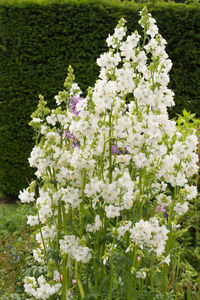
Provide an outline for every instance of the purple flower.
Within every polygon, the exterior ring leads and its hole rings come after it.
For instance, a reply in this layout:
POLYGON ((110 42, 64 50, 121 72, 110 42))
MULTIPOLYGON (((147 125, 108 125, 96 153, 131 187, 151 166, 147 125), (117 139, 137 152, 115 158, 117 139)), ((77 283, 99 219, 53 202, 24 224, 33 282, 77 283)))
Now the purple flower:
POLYGON ((74 135, 74 134, 69 131, 64 130, 63 132, 59 129, 57 130, 59 135, 62 135, 63 139, 67 140, 68 139, 73 141, 72 146, 71 144, 71 148, 80 147, 79 141, 78 140, 74 135))
POLYGON ((152 110, 153 108, 153 111, 154 113, 157 108, 157 106, 153 106, 152 110))
POLYGON ((112 154, 118 154, 119 152, 118 147, 116 145, 112 145, 112 154))
POLYGON ((156 207, 155 213, 158 213, 159 211, 164 212, 167 210, 161 205, 157 205, 157 209, 156 207))
POLYGON ((74 96, 74 97, 71 98, 71 101, 69 106, 75 116, 79 116, 78 115, 80 111, 77 111, 76 108, 77 103, 78 103, 82 100, 84 99, 80 97, 78 98, 74 96))
POLYGON ((123 154, 129 154, 128 150, 126 149, 128 148, 121 148, 119 149, 116 145, 112 145, 112 154, 118 154, 116 155, 123 154))
POLYGON ((66 137, 69 139, 74 139, 75 138, 73 134, 74 133, 72 133, 69 131, 68 130, 66 137))
POLYGON ((62 138, 63 136, 63 139, 65 139, 67 135, 67 131, 65 129, 63 132, 62 138))
POLYGON ((80 147, 80 145, 78 140, 75 136, 73 143, 71 147, 73 148, 78 147, 80 147))
POLYGON ((78 140, 73 134, 73 132, 72 134, 69 130, 66 136, 69 140, 73 140, 72 147, 71 145, 72 148, 79 147, 80 147, 78 140))

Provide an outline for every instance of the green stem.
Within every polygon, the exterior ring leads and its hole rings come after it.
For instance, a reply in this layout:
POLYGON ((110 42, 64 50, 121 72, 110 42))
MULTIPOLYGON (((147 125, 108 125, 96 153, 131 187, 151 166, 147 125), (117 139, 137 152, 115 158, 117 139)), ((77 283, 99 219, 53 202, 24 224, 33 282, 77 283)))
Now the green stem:
POLYGON ((57 223, 58 221, 57 225, 58 223, 57 228, 57 249, 59 252, 59 243, 61 231, 62 222, 61 207, 61 199, 59 199, 58 204, 58 218, 57 223))
POLYGON ((163 291, 164 299, 166 299, 167 284, 167 280, 168 266, 167 264, 164 265, 163 280, 163 291))
POLYGON ((109 115, 109 183, 112 183, 112 138, 111 140, 112 134, 112 108, 109 115))
POLYGON ((87 264, 86 266, 86 282, 85 286, 86 294, 88 293, 89 279, 89 268, 87 264))
MULTIPOLYGON (((195 223, 196 227, 195 242, 196 247, 198 246, 199 234, 199 218, 197 202, 197 195, 195 198, 195 204, 194 202, 195 208, 195 214, 196 218, 195 223)), ((198 140, 197 154, 199 159, 198 164, 200 170, 200 139, 199 135, 200 131, 199 122, 198 120, 197 125, 196 132, 198 140)), ((199 174, 199 170, 197 171, 196 180, 196 186, 198 190, 199 174)))
POLYGON ((109 300, 112 300, 112 294, 113 278, 113 254, 115 246, 115 244, 117 233, 118 221, 118 217, 116 217, 116 226, 115 230, 113 243, 112 246, 110 261, 110 280, 109 295, 109 300))
MULTIPOLYGON (((133 298, 131 299, 136 299, 136 271, 135 273, 136 269, 136 262, 137 250, 135 246, 134 250, 133 261, 133 268, 135 268, 135 271, 133 273, 132 280, 133 284, 132 282, 133 290, 133 298)), ((132 289, 131 292, 132 294, 132 289)))
POLYGON ((83 299, 85 297, 85 293, 80 279, 79 277, 78 268, 78 263, 76 260, 75 265, 75 271, 76 279, 79 289, 81 295, 81 299, 83 299))
POLYGON ((104 161, 105 149, 106 145, 105 138, 104 136, 104 145, 102 154, 101 158, 101 162, 99 176, 99 180, 102 179, 103 175, 104 161))
POLYGON ((84 236, 83 235, 84 229, 84 224, 83 220, 84 214, 84 205, 85 195, 84 191, 86 182, 86 171, 84 168, 82 178, 82 201, 80 205, 80 214, 81 218, 80 223, 81 221, 80 228, 80 237, 84 236))
MULTIPOLYGON (((172 205, 170 209, 169 218, 168 224, 171 226, 173 218, 174 207, 175 205, 178 192, 178 187, 174 187, 174 197, 172 205)), ((166 299, 167 283, 168 266, 166 263, 164 267, 163 277, 163 281, 162 286, 163 284, 163 289, 164 299, 166 299)), ((169 236, 166 247, 166 253, 168 254, 170 250, 171 245, 173 238, 173 233, 171 229, 169 236)))
MULTIPOLYGON (((142 181, 143 170, 141 169, 140 168, 139 177, 139 184, 140 196, 143 194, 143 190, 142 181)), ((140 200, 139 213, 139 218, 142 219, 143 204, 143 202, 144 201, 140 200)))
POLYGON ((151 256, 151 262, 150 275, 150 284, 152 290, 153 287, 153 260, 151 256))
MULTIPOLYGON (((103 281, 105 270, 105 266, 101 260, 101 268, 100 275, 100 279, 99 283, 101 283, 103 281)), ((100 251, 101 253, 101 257, 103 257, 105 253, 105 239, 102 243, 100 251)), ((104 224, 104 228, 102 236, 104 236, 105 237, 107 233, 107 226, 106 219, 105 217, 104 224)))
MULTIPOLYGON (((95 290, 98 291, 99 275, 99 268, 96 258, 95 260, 95 264, 94 268, 95 274, 95 290)), ((95 251, 97 255, 98 258, 99 256, 99 236, 97 233, 97 237, 95 245, 95 251)))
POLYGON ((169 218, 168 224, 171 226, 173 217, 174 208, 176 200, 176 199, 178 192, 178 188, 176 187, 174 187, 174 197, 172 205, 170 209, 169 218))
POLYGON ((67 226, 67 219, 65 211, 65 206, 62 202, 62 210, 63 220, 64 232, 66 232, 67 226))
MULTIPOLYGON (((63 257, 62 272, 63 277, 62 284, 62 300, 66 300, 66 295, 67 289, 71 288, 70 287, 69 280, 69 271, 70 270, 66 269, 68 256, 65 253, 63 257)), ((67 221, 66 217, 65 208, 64 204, 62 202, 61 206, 63 217, 64 232, 66 233, 67 227, 67 221)))
POLYGON ((41 223, 39 215, 39 212, 37 211, 39 223, 39 228, 42 241, 43 247, 46 254, 46 248, 44 240, 42 231, 41 226, 42 228, 41 223))
POLYGON ((65 300, 66 300, 67 287, 68 279, 68 272, 66 268, 67 262, 67 254, 64 254, 63 261, 62 276, 63 274, 62 287, 62 298, 60 299, 65 300))

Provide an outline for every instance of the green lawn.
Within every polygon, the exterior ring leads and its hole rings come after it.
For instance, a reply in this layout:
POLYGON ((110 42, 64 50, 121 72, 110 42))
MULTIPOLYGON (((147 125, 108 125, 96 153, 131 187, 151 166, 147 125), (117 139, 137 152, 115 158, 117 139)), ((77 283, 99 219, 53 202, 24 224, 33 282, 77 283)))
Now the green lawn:
POLYGON ((27 226, 27 215, 32 214, 33 207, 28 205, 12 204, 0 204, 0 300, 7 299, 25 299, 23 295, 23 282, 24 274, 30 264, 29 261, 32 261, 32 250, 34 246, 34 240, 31 234, 32 232, 30 226, 27 226))

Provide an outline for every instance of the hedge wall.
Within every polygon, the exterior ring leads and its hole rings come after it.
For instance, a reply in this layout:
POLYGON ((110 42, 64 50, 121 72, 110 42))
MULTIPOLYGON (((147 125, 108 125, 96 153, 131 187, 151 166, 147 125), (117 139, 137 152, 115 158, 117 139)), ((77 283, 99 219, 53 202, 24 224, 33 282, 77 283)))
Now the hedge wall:
MULTIPOLYGON (((38 100, 38 94, 43 94, 51 105, 54 96, 62 87, 68 65, 71 64, 74 68, 77 81, 83 90, 94 83, 98 74, 98 69, 96 65, 96 58, 106 50, 105 39, 113 30, 121 16, 125 17, 130 31, 138 27, 138 12, 142 5, 128 3, 122 4, 117 2, 91 1, 67 1, 42 4, 33 0, 28 2, 19 1, 12 4, 2 0, 0 6, 0 98, 0 191, 6 194, 17 195, 19 190, 27 186, 27 182, 31 180, 34 171, 29 168, 27 161, 33 145, 33 133, 27 124, 30 120, 31 113, 35 110, 38 100)), ((171 72, 171 87, 176 93, 176 107, 172 113, 181 112, 184 107, 193 112, 200 113, 200 16, 200 5, 170 4, 149 5, 149 10, 156 19, 161 33, 168 43, 167 51, 173 63, 173 68, 171 72)))

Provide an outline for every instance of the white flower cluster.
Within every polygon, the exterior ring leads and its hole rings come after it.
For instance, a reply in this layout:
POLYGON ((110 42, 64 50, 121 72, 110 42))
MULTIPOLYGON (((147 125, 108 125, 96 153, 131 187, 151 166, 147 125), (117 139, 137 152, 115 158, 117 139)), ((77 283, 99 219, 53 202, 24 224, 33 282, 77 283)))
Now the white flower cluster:
POLYGON ((151 251, 155 252, 157 256, 161 256, 165 249, 166 240, 168 239, 168 235, 169 231, 166 227, 165 225, 159 226, 159 224, 158 219, 154 217, 155 218, 152 218, 148 221, 141 220, 134 225, 130 230, 131 235, 130 236, 131 240, 136 243, 143 249, 143 247, 146 247, 151 253, 151 251))
POLYGON ((87 247, 80 246, 79 243, 80 243, 79 238, 76 237, 72 235, 67 235, 69 236, 64 236, 64 239, 62 239, 59 241, 60 245, 60 250, 62 254, 68 254, 69 257, 76 260, 77 261, 81 261, 84 263, 88 263, 91 258, 91 250, 87 247))
POLYGON ((95 219, 95 223, 93 224, 87 224, 87 226, 86 230, 89 232, 94 232, 99 231, 102 227, 102 222, 99 215, 96 215, 95 219))
POLYGON ((53 285, 49 285, 51 284, 47 283, 44 277, 45 276, 41 276, 37 279, 37 283, 34 277, 26 277, 25 280, 24 289, 25 287, 25 292, 31 295, 37 299, 47 299, 58 292, 60 290, 61 286, 61 284, 60 283, 56 283, 53 285))
POLYGON ((24 189, 23 191, 20 191, 19 196, 18 196, 22 203, 29 203, 35 201, 34 193, 29 191, 29 187, 28 189, 24 189))

